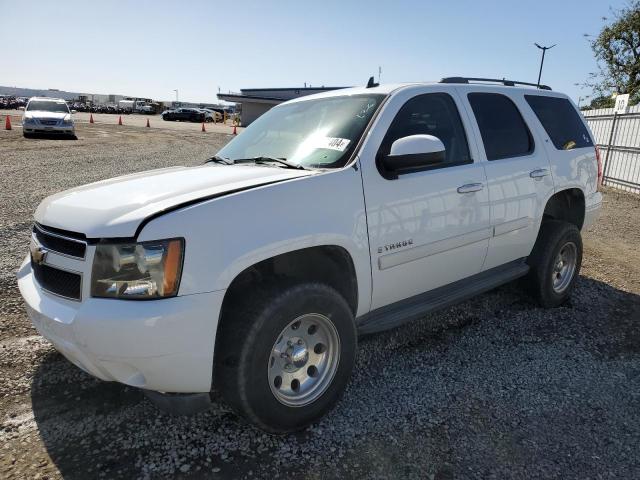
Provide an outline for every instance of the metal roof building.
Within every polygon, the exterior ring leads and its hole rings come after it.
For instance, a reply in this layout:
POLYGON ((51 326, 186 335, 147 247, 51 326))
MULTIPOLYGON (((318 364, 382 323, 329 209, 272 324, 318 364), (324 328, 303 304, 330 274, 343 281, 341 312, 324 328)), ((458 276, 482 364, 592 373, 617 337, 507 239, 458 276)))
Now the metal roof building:
POLYGON ((267 88, 241 89, 240 93, 217 94, 218 99, 239 104, 241 113, 241 125, 247 126, 261 115, 274 106, 291 99, 303 96, 344 88, 346 87, 307 87, 303 88, 267 88))

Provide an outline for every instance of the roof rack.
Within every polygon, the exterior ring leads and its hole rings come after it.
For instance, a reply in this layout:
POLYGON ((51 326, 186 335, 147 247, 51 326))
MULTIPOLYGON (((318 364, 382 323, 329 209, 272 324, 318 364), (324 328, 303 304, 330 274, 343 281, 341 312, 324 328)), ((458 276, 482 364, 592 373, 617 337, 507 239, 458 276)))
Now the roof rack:
POLYGON ((541 85, 525 82, 516 81, 504 79, 477 78, 469 77, 447 77, 441 79, 439 83, 461 83, 468 84, 472 82, 500 83, 506 86, 512 86, 521 85, 534 87, 545 90, 552 90, 550 86, 539 84, 541 85))

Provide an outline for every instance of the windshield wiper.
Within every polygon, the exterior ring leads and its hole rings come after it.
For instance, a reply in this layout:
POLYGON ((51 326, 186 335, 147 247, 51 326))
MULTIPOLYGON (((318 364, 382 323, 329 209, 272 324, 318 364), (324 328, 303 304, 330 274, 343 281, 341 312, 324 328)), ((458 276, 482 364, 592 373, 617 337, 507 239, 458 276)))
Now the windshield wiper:
POLYGON ((205 163, 216 163, 228 165, 233 165, 234 162, 226 158, 216 155, 212 157, 205 161, 205 163))
POLYGON ((287 168, 293 169, 304 170, 308 170, 301 165, 292 163, 283 158, 272 157, 268 156, 258 156, 250 158, 242 159, 237 159, 233 160, 233 164, 244 163, 254 163, 258 164, 273 163, 277 163, 287 168))

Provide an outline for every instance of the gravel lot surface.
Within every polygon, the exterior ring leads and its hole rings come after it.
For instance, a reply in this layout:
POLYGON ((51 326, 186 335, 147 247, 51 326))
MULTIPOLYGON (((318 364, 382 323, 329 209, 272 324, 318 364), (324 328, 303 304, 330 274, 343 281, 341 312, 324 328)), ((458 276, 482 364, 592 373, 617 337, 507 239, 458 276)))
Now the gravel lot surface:
POLYGON ((570 304, 554 310, 540 310, 512 284, 399 329, 361 339, 356 369, 348 390, 336 409, 318 424, 295 436, 270 436, 242 422, 217 401, 210 411, 190 417, 172 417, 159 412, 137 389, 95 380, 66 361, 30 326, 17 291, 15 272, 27 250, 32 211, 44 196, 69 187, 125 173, 177 164, 199 164, 228 140, 228 136, 101 125, 79 125, 79 141, 23 140, 20 131, 0 131, 0 364, 0 478, 280 478, 290 475, 305 478, 411 478, 430 479, 477 478, 640 478, 640 198, 607 190, 602 218, 586 235, 583 271, 570 304))

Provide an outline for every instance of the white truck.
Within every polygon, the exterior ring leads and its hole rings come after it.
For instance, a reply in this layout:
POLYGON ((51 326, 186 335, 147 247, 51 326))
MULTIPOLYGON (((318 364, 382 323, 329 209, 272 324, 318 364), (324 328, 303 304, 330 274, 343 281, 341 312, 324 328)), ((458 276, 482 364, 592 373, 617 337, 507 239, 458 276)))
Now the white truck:
POLYGON ((582 116, 566 95, 519 82, 453 77, 434 83, 387 85, 338 90, 288 101, 267 112, 202 166, 165 168, 97 182, 48 197, 37 207, 30 252, 18 272, 18 284, 34 326, 70 361, 95 377, 145 389, 158 404, 184 411, 206 402, 214 388, 240 415, 269 432, 287 432, 304 427, 331 409, 345 387, 354 365, 358 335, 388 329, 519 278, 542 307, 555 307, 569 298, 582 262, 581 230, 593 222, 601 206, 599 154, 582 116))

